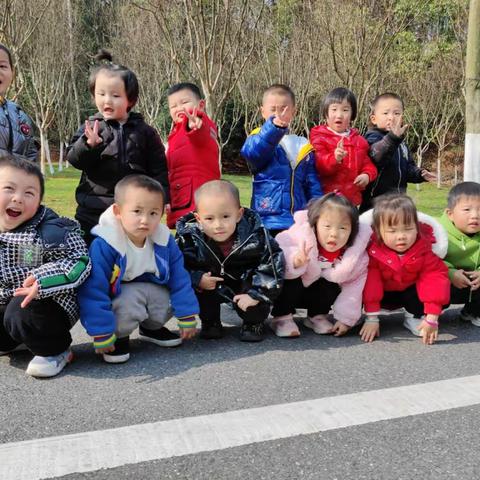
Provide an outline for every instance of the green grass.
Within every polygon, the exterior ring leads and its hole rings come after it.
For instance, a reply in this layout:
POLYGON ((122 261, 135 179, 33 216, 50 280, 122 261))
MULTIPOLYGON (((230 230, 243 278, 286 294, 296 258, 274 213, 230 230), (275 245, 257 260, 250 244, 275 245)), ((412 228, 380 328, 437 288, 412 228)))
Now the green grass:
MULTIPOLYGON (((76 206, 74 193, 80 177, 80 172, 72 167, 70 167, 62 172, 57 172, 52 176, 48 176, 46 182, 46 193, 44 203, 60 214, 66 216, 73 217, 75 212, 76 206)), ((420 185, 420 190, 417 190, 416 185, 411 185, 408 190, 409 195, 413 198, 419 210, 436 217, 440 216, 446 205, 447 194, 450 187, 444 187, 438 190, 435 185, 425 183, 420 185)), ((224 178, 229 180, 239 187, 242 205, 246 206, 250 206, 251 186, 251 176, 233 175, 224 175, 224 178)))

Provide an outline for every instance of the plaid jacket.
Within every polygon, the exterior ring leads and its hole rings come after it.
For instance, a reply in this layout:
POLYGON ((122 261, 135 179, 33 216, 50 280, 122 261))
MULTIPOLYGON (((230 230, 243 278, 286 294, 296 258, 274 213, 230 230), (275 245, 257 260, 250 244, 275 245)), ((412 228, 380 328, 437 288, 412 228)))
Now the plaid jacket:
POLYGON ((14 230, 6 232, 0 232, 0 304, 5 304, 10 301, 16 288, 20 287, 27 276, 32 275, 36 278, 39 285, 38 299, 51 298, 59 304, 67 313, 73 326, 79 317, 79 310, 74 289, 80 285, 87 277, 91 268, 86 245, 80 234, 80 230, 77 222, 64 217, 60 217, 48 207, 40 206, 34 217, 21 225, 14 230))

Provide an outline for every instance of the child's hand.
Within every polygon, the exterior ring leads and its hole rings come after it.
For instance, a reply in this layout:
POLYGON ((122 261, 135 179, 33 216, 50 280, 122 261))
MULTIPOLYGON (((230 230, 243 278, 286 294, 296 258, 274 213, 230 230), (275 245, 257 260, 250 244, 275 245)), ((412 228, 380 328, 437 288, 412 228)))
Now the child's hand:
POLYGON ((425 169, 422 169, 421 174, 422 178, 429 182, 435 181, 437 180, 437 176, 433 173, 425 169))
POLYGON ((170 215, 171 213, 171 204, 169 203, 168 202, 165 206, 165 211, 166 215, 170 215))
POLYGON ((216 283, 220 281, 224 281, 224 279, 220 277, 215 277, 211 275, 211 271, 207 273, 203 274, 201 279, 199 283, 199 287, 203 290, 214 290, 216 287, 216 283))
POLYGON ((467 272, 463 272, 468 277, 470 281, 471 289, 473 291, 477 290, 480 286, 480 271, 471 271, 467 272))
POLYGON ((285 128, 289 126, 290 120, 288 113, 289 106, 287 104, 280 113, 275 115, 272 121, 273 121, 274 125, 281 128, 285 128))
POLYGON ((403 137, 405 133, 409 126, 409 125, 406 124, 402 126, 401 124, 402 120, 401 116, 394 118, 390 129, 391 132, 398 137, 403 137))
POLYGON ((377 337, 379 337, 380 331, 380 327, 379 322, 370 321, 370 322, 367 320, 362 327, 360 331, 360 335, 362 340, 369 343, 374 341, 373 340, 377 337))
POLYGON ((86 142, 90 147, 94 147, 102 143, 103 141, 101 137, 99 136, 98 132, 99 128, 99 124, 98 120, 95 120, 93 126, 93 130, 90 125, 90 121, 86 120, 85 125, 85 135, 87 138, 87 142, 86 142))
POLYGON ((114 345, 110 345, 110 346, 99 348, 95 348, 95 353, 98 354, 108 353, 113 352, 115 351, 115 347, 114 345))
POLYGON ((196 107, 193 109, 193 113, 191 113, 186 109, 183 110, 183 111, 185 115, 188 119, 188 129, 191 130, 196 130, 200 129, 203 123, 203 120, 199 117, 197 115, 198 111, 196 107))
POLYGON ((464 270, 460 269, 454 272, 452 280, 452 283, 456 288, 461 289, 469 287, 472 287, 472 284, 469 278, 464 270))
POLYGON ((351 327, 337 320, 333 326, 331 330, 331 334, 332 333, 336 336, 342 336, 347 333, 350 329, 351 327))
POLYGON ((38 296, 39 287, 38 283, 36 279, 33 275, 29 275, 24 281, 21 287, 17 288, 14 293, 14 296, 25 296, 25 298, 21 304, 21 308, 25 308, 28 304, 38 296))
POLYGON ((197 333, 197 329, 193 327, 191 328, 180 328, 180 335, 183 340, 185 340, 192 339, 197 333))
POLYGON ((342 163, 343 159, 348 155, 348 153, 344 148, 344 138, 342 137, 340 141, 339 141, 335 150, 334 153, 337 164, 338 164, 342 163))
POLYGON ((254 299, 247 294, 242 294, 234 296, 233 300, 241 310, 246 311, 248 307, 256 306, 259 302, 260 301, 254 299))
POLYGON ((312 250, 313 246, 306 248, 306 243, 307 242, 303 241, 301 249, 296 253, 293 259, 293 265, 295 269, 299 268, 303 266, 310 261, 309 256, 310 251, 312 250))
POLYGON ((355 179, 353 183, 361 189, 363 189, 367 186, 370 181, 368 174, 364 173, 359 175, 355 178, 355 179))
POLYGON ((422 336, 422 342, 427 345, 431 345, 437 340, 438 336, 438 315, 427 314, 425 318, 421 323, 418 329, 422 336), (428 324, 427 321, 432 323, 437 325, 428 324))

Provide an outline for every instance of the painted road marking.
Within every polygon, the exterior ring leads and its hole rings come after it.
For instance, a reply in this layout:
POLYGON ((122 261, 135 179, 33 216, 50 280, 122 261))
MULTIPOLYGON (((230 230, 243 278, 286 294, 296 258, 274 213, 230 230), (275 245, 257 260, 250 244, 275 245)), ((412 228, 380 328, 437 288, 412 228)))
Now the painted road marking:
POLYGON ((276 405, 130 426, 100 431, 94 431, 0 445, 0 479, 5 480, 35 480, 61 476, 73 473, 86 472, 161 459, 217 450, 364 424, 480 404, 480 375, 440 381, 276 405))

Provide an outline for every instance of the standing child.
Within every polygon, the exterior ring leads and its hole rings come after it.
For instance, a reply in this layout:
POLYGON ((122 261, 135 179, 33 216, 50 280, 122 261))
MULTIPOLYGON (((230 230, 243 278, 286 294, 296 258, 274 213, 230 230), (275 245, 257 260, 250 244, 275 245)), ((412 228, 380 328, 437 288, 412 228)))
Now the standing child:
POLYGON ((219 179, 221 174, 220 170, 219 151, 217 136, 217 127, 204 111, 205 107, 205 102, 198 87, 190 83, 179 83, 172 86, 168 91, 168 103, 170 114, 174 124, 168 139, 166 154, 171 197, 170 204, 167 208, 167 223, 170 228, 175 228, 176 221, 182 216, 195 209, 194 194, 197 188, 208 181, 219 179))
POLYGON ((57 375, 72 359, 70 328, 80 318, 75 290, 86 278, 90 269, 87 247, 81 236, 78 222, 62 217, 40 204, 44 193, 44 178, 38 166, 25 159, 7 154, 0 158, 0 279, 0 355, 23 349, 29 349, 35 356, 28 365, 26 373, 36 377, 51 377, 57 375))
POLYGON ((448 206, 441 218, 440 222, 446 230, 448 235, 448 252, 444 259, 449 271, 449 276, 452 283, 451 290, 451 302, 457 304, 464 304, 460 316, 464 321, 469 321, 475 326, 480 327, 480 200, 480 184, 473 182, 463 182, 453 187, 448 194, 448 206))
POLYGON ((309 203, 307 211, 296 212, 294 216, 295 222, 288 230, 279 234, 276 238, 285 255, 286 263, 285 283, 281 295, 274 304, 270 326, 278 337, 295 337, 301 334, 293 319, 295 308, 307 308, 308 315, 303 324, 318 334, 334 333, 337 337, 345 334, 361 317, 362 293, 367 274, 368 256, 366 248, 370 239, 371 229, 368 225, 359 224, 358 211, 346 197, 334 193, 330 193, 309 203), (326 316, 332 308, 336 324, 331 323, 326 316))
POLYGON ((192 284, 195 290, 200 306, 200 317, 202 321, 201 338, 217 339, 222 337, 222 325, 220 317, 220 304, 227 302, 232 303, 236 312, 243 321, 240 334, 241 341, 254 342, 263 340, 264 323, 269 314, 272 301, 279 295, 283 281, 284 261, 281 249, 262 224, 258 214, 248 209, 243 209, 240 205, 239 191, 232 183, 222 180, 207 182, 195 192, 196 212, 187 215, 177 222, 177 235, 179 246, 184 254, 186 267, 190 272, 192 284))
POLYGON ((112 57, 108 52, 102 51, 96 57, 97 61, 107 60, 107 63, 101 64, 92 72, 89 82, 89 89, 98 110, 97 114, 89 118, 72 139, 67 155, 68 161, 83 173, 76 191, 77 208, 76 217, 84 231, 87 243, 91 243, 93 237, 90 233, 91 228, 97 224, 100 216, 114 201, 114 188, 117 182, 126 176, 134 173, 147 175, 161 182, 168 196, 168 185, 166 161, 163 145, 156 131, 144 121, 142 115, 131 111, 138 99, 139 87, 135 74, 126 67, 112 63, 112 57))
POLYGON ((119 181, 115 188, 115 203, 101 215, 99 224, 91 231, 96 237, 90 248, 93 272, 79 291, 79 299, 82 324, 93 338, 96 353, 103 354, 103 359, 108 363, 122 363, 129 360, 129 336, 138 326, 141 339, 167 348, 181 344, 183 338, 189 338, 195 335, 195 316, 198 312, 198 305, 191 287, 190 278, 183 265, 183 257, 167 227, 160 223, 165 203, 165 195, 159 182, 144 175, 130 175, 119 181), (171 318, 170 302, 181 331, 181 338, 163 326, 171 318))
POLYGON ((407 183, 418 183, 435 180, 436 176, 425 169, 417 167, 404 140, 404 136, 408 126, 403 124, 404 103, 401 97, 393 93, 384 93, 376 97, 371 104, 370 123, 371 127, 367 132, 365 137, 370 146, 369 154, 378 169, 378 176, 374 182, 370 183, 363 192, 363 198, 360 210, 362 212, 372 208, 374 198, 386 193, 406 193, 407 183))
POLYGON ((12 82, 14 72, 11 51, 4 45, 0 43, 0 151, 5 151, 9 153, 22 156, 32 161, 37 161, 37 149, 33 137, 32 121, 20 107, 15 103, 6 99, 5 95, 12 82))
MULTIPOLYGON (((436 220, 424 214, 417 215, 416 207, 410 197, 400 194, 389 194, 378 198, 373 209, 373 228, 374 232, 368 251, 370 258, 367 279, 364 290, 364 308, 367 318, 360 332, 362 340, 372 342, 379 333, 379 315, 381 306, 388 308, 404 307, 408 313, 403 325, 415 335, 421 336, 424 344, 433 344, 438 335, 438 318, 442 311, 443 306, 448 304, 450 295, 450 285, 447 268, 439 256, 444 256, 447 248, 446 233, 436 220)), ((362 215, 362 221, 369 222, 372 215, 370 211, 362 215)))
POLYGON ((356 206, 360 205, 362 198, 361 192, 377 177, 377 170, 368 156, 368 144, 355 128, 351 128, 351 123, 357 116, 357 102, 353 93, 345 88, 336 88, 327 94, 322 105, 321 113, 327 125, 319 125, 311 129, 310 140, 315 150, 315 165, 322 182, 325 192, 337 191, 344 195, 356 206))
POLYGON ((322 196, 322 189, 315 171, 313 153, 313 148, 306 138, 290 134, 288 128, 296 112, 294 93, 287 85, 275 84, 266 89, 263 94, 262 104, 260 108, 262 117, 265 121, 262 127, 255 129, 247 139, 241 150, 241 154, 246 160, 249 168, 254 177, 251 204, 251 208, 259 214, 264 224, 273 236, 292 225, 294 211, 305 209, 309 199, 322 196))

